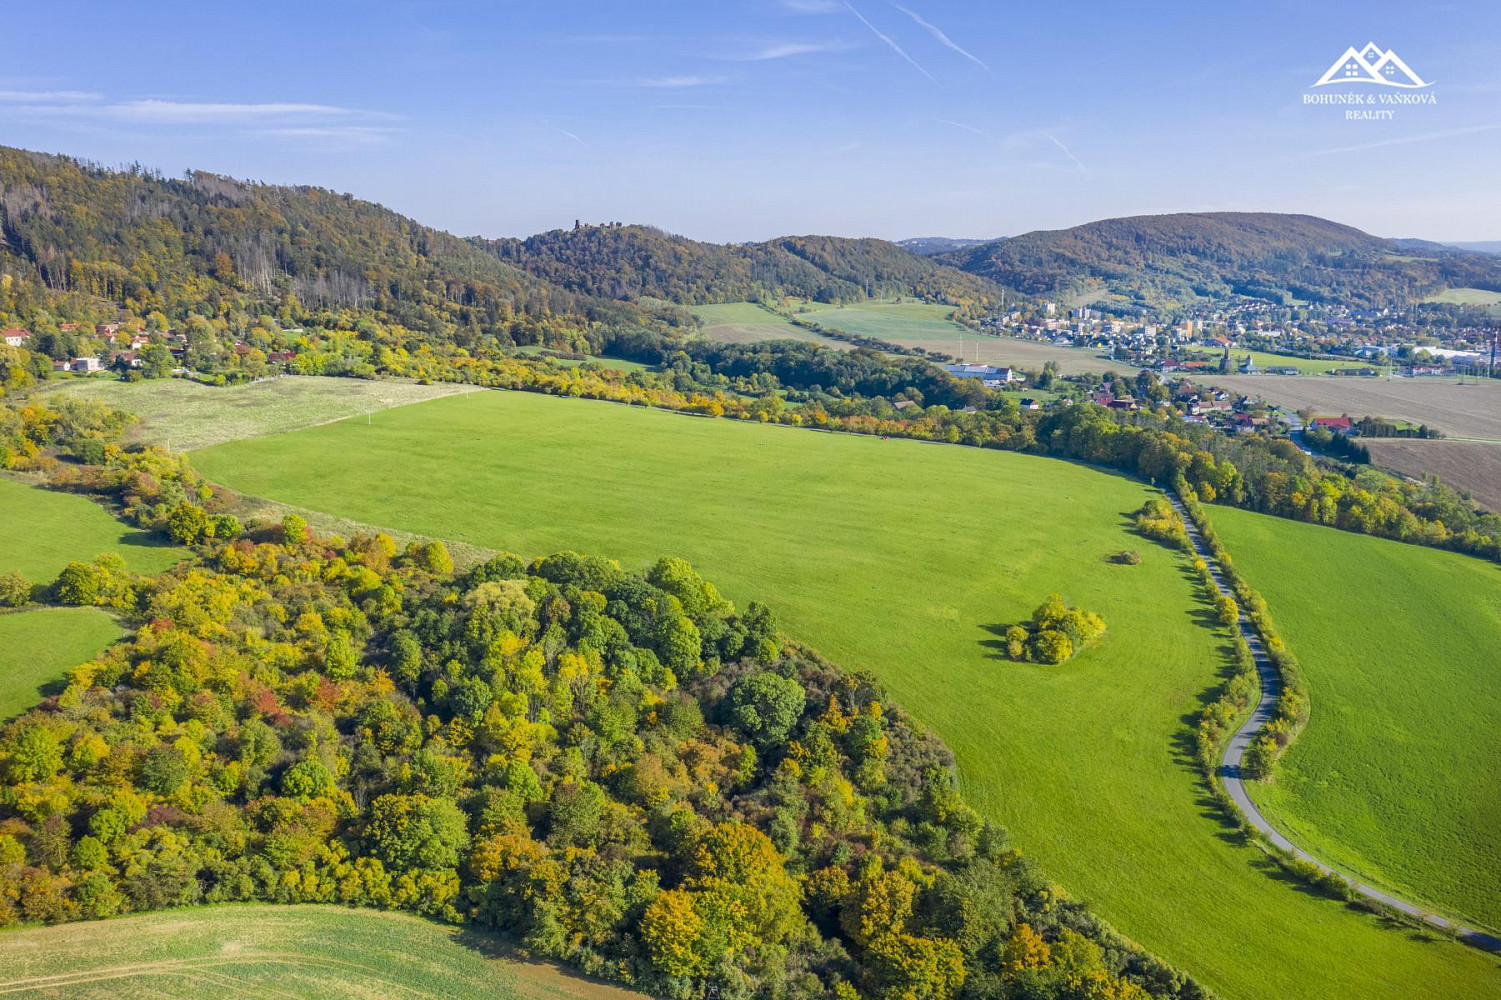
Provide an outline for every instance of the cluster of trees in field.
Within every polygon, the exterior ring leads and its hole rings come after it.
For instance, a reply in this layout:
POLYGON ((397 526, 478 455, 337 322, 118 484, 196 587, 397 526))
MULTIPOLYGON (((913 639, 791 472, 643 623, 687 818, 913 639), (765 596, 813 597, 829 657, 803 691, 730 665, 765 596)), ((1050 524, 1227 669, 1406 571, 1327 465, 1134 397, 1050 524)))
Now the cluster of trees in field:
POLYGON ((0 923, 77 920, 193 903, 259 900, 383 906, 500 929, 534 952, 660 995, 765 997, 1124 998, 1207 996, 1198 985, 1130 944, 1049 884, 961 799, 948 750, 889 701, 872 678, 846 674, 781 634, 766 606, 737 610, 682 560, 664 558, 640 575, 607 560, 564 552, 529 562, 503 554, 457 574, 441 542, 414 543, 401 551, 386 535, 320 539, 298 518, 219 535, 218 502, 177 455, 113 447, 66 482, 110 492, 127 510, 179 488, 167 526, 201 508, 194 558, 157 577, 134 576, 110 558, 69 565, 49 589, 58 602, 112 607, 133 626, 130 638, 68 673, 66 688, 0 730, 0 923))
POLYGON ((1012 625, 1005 630, 1005 654, 1013 660, 1055 665, 1066 662, 1100 638, 1106 630, 1105 622, 1098 614, 1067 605, 1060 594, 1050 594, 1026 622, 1012 625))

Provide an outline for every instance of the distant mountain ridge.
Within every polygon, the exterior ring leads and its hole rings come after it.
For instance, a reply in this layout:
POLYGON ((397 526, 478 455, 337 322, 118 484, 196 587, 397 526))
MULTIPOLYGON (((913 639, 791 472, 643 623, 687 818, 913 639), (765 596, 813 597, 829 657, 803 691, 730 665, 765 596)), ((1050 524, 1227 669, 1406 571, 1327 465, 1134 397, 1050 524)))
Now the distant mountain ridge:
POLYGON ((955 302, 978 301, 999 297, 999 290, 989 279, 940 264, 883 240, 826 236, 790 236, 752 244, 713 244, 675 235, 650 226, 611 224, 560 229, 521 239, 471 240, 509 265, 572 291, 613 299, 658 298, 681 304, 701 304, 793 295, 832 302, 858 301, 866 298, 911 295, 955 302))
POLYGON ((987 239, 953 238, 935 236, 910 238, 896 241, 896 245, 922 256, 932 256, 969 247, 1001 240, 1006 237, 999 237, 987 239))
POLYGON ((1342 302, 1358 307, 1389 307, 1451 287, 1475 287, 1501 290, 1501 259, 1442 245, 1389 240, 1315 216, 1266 213, 1186 213, 1110 219, 1057 231, 1038 231, 941 254, 934 259, 991 279, 1001 285, 1026 294, 1100 303, 1125 309, 1169 308, 1208 301, 1252 298, 1278 302, 1342 302))

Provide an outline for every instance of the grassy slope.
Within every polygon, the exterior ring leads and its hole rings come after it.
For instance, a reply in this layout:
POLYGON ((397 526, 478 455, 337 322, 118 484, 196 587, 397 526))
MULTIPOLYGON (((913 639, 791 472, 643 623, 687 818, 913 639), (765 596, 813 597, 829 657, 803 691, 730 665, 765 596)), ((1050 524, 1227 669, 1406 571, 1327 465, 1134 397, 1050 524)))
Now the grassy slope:
POLYGON ((171 911, 86 924, 0 931, 0 992, 80 1000, 141 1000, 145 998, 276 997, 291 1000, 381 1000, 394 997, 440 997, 458 1000, 550 1000, 559 996, 587 1000, 639 1000, 639 995, 561 974, 549 966, 491 957, 498 947, 492 938, 400 914, 322 906, 243 905, 171 911))
POLYGON ((525 394, 489 393, 408 408, 274 438, 226 444, 195 456, 205 473, 236 488, 349 517, 534 554, 566 547, 609 554, 637 567, 668 551, 689 558, 734 599, 773 599, 788 629, 848 666, 880 673, 897 697, 945 738, 957 753, 967 793, 1058 879, 1147 946, 1200 975, 1228 998, 1340 997, 1501 996, 1501 976, 1491 961, 1458 946, 1423 943, 1277 881, 1221 826, 1179 748, 1185 720, 1223 661, 1178 558, 1125 533, 1124 518, 1147 494, 1138 483, 1059 462, 1005 453, 754 426, 525 394), (1104 643, 1061 670, 1018 665, 992 659, 987 626, 1017 620, 1052 589, 1104 615, 1111 629, 1104 643), (1144 552, 1138 567, 1108 566, 1101 557, 1128 546, 1144 552))
POLYGON ((224 441, 291 430, 469 390, 466 386, 451 384, 420 385, 414 382, 372 381, 344 378, 288 376, 234 387, 212 387, 183 379, 156 380, 133 383, 97 379, 61 383, 54 391, 95 399, 113 407, 134 413, 142 418, 134 433, 179 449, 199 448, 224 441))
POLYGON ((1304 375, 1314 375, 1336 370, 1380 366, 1372 362, 1354 359, 1335 361, 1312 359, 1289 355, 1231 348, 1231 360, 1236 369, 1247 354, 1251 356, 1255 365, 1262 370, 1272 367, 1297 367, 1304 375))
POLYGON ((814 302, 800 303, 809 310, 805 317, 824 326, 852 334, 888 340, 952 339, 965 329, 947 318, 954 311, 952 306, 905 300, 900 302, 882 301, 869 301, 852 306, 840 307, 814 302))
POLYGON ((1276 784, 1254 789, 1265 811, 1293 840, 1331 863, 1418 900, 1501 929, 1501 896, 1494 877, 1501 868, 1501 788, 1495 773, 1501 762, 1501 674, 1501 569, 1468 557, 1215 507, 1213 521, 1240 568, 1264 595, 1309 679, 1314 703, 1310 724, 1286 755, 1276 784))
POLYGON ((86 561, 103 552, 118 552, 125 560, 128 568, 139 573, 156 573, 182 558, 182 550, 162 543, 158 537, 123 524, 98 505, 81 496, 49 490, 17 480, 0 478, 0 561, 0 573, 19 569, 32 583, 50 582, 70 560, 86 561))
POLYGON ((791 339, 827 343, 829 339, 789 323, 755 303, 738 302, 693 306, 690 311, 704 324, 702 334, 712 340, 736 343, 747 343, 766 340, 791 339))
POLYGON ((1486 289, 1472 288, 1449 288, 1424 300, 1431 302, 1464 305, 1494 305, 1501 304, 1501 292, 1486 289))
POLYGON ((13 718, 35 705, 42 698, 39 688, 61 677, 64 672, 94 657, 120 635, 120 628, 108 614, 94 609, 35 609, 0 615, 0 720, 13 718))

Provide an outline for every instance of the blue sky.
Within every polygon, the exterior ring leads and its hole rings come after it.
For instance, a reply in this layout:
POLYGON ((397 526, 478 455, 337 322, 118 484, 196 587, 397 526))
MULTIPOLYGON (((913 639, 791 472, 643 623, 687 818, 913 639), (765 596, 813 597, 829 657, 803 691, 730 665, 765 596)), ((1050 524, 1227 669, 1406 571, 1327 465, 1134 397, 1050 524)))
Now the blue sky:
POLYGON ((751 240, 791 233, 993 236, 1136 213, 1221 210, 1299 211, 1334 218, 1382 235, 1501 240, 1501 6, 1489 0, 1448 3, 1027 3, 954 0, 528 0, 522 2, 131 4, 51 1, 6 6, 7 61, 0 65, 0 142, 117 164, 138 161, 175 174, 191 167, 273 182, 308 183, 356 193, 458 234, 518 235, 585 221, 640 221, 708 240, 751 240), (1392 48, 1429 86, 1436 105, 1400 106, 1391 120, 1345 120, 1343 108, 1303 105, 1304 95, 1346 46, 1392 48))

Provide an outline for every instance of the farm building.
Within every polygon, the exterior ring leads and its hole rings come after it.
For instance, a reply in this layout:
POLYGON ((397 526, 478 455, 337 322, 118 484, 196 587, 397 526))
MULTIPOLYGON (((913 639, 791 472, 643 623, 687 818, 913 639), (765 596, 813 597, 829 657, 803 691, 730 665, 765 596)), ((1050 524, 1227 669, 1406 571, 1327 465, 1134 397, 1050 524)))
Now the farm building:
POLYGON ((1316 417, 1310 423, 1312 428, 1338 434, 1347 435, 1352 434, 1354 430, 1352 422, 1349 417, 1316 417))

